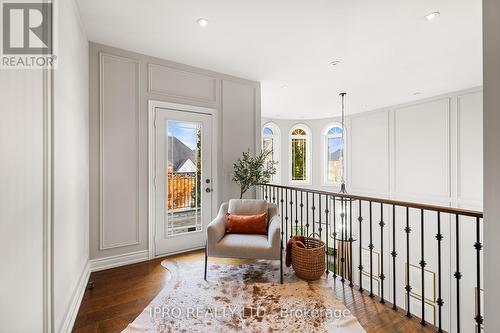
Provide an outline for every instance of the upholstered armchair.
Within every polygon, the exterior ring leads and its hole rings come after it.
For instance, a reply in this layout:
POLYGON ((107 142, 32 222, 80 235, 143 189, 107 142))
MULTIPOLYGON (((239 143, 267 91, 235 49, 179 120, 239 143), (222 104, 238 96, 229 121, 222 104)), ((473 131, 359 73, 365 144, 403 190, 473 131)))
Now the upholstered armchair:
POLYGON ((242 199, 233 199, 228 202, 222 204, 216 218, 207 226, 207 241, 205 251, 205 263, 204 278, 207 279, 207 263, 208 257, 253 259, 257 259, 280 260, 280 283, 283 283, 283 266, 280 224, 277 205, 273 204, 269 204, 264 200, 242 199), (226 213, 241 215, 248 215, 261 214, 267 211, 268 220, 268 235, 248 234, 226 234, 226 213))

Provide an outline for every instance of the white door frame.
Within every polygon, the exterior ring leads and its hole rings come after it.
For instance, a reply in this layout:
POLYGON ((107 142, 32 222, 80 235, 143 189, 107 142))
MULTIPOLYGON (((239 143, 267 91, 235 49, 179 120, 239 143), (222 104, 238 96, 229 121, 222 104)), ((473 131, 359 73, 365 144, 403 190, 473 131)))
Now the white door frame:
POLYGON ((155 251, 155 232, 156 228, 155 199, 155 171, 156 131, 154 122, 155 120, 155 108, 170 109, 176 111, 182 111, 206 114, 212 115, 212 163, 211 167, 213 171, 212 174, 212 218, 217 214, 220 191, 218 184, 217 174, 218 166, 218 156, 219 144, 217 127, 218 121, 218 115, 216 109, 167 102, 155 100, 149 100, 148 103, 148 255, 150 260, 157 257, 155 251))

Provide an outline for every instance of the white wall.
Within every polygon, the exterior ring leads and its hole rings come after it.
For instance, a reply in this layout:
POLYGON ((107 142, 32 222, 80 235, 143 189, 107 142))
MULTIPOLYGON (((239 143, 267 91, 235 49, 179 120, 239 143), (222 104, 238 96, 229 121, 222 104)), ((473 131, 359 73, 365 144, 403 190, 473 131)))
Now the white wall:
MULTIPOLYGON (((233 198, 239 198, 240 190, 237 184, 232 181, 233 171, 233 163, 241 156, 243 151, 250 149, 254 152, 260 143, 259 127, 260 121, 260 99, 257 94, 260 94, 260 84, 257 90, 254 86, 240 82, 228 80, 223 80, 222 85, 222 133, 219 134, 222 141, 222 145, 219 152, 222 153, 222 170, 223 174, 222 189, 223 190, 222 201, 227 201, 233 198)), ((245 195, 249 197, 254 195, 252 190, 245 195)))
POLYGON ((500 279, 500 267, 498 263, 498 255, 500 251, 500 161, 500 81, 500 38, 500 2, 496 0, 483 0, 483 19, 484 71, 484 185, 484 192, 485 240, 485 264, 484 268, 485 278, 485 307, 485 326, 486 332, 500 332, 500 317, 496 311, 500 297, 500 289, 497 284, 500 279))
MULTIPOLYGON (((347 189, 349 193, 482 210, 482 91, 480 87, 463 91, 455 92, 416 102, 358 114, 347 117, 346 130, 347 189)), ((262 119, 262 123, 272 121, 278 125, 282 134, 281 160, 282 184, 288 184, 288 131, 295 123, 304 123, 312 129, 312 152, 313 170, 311 187, 329 190, 335 192, 339 190, 339 186, 328 186, 324 184, 324 161, 323 134, 328 124, 339 119, 299 120, 262 119)), ((463 277, 461 281, 461 293, 462 329, 468 331, 473 329, 475 271, 470 269, 475 267, 475 253, 472 246, 475 241, 474 220, 463 219, 461 223, 461 261, 463 277)), ((456 308, 450 305, 450 300, 455 298, 453 272, 455 233, 449 216, 442 215, 443 239, 443 257, 446 263, 443 267, 444 329, 455 331, 454 321, 450 320, 456 308)), ((399 306, 404 307, 404 279, 405 255, 404 210, 396 209, 396 251, 401 254, 397 259, 396 283, 397 291, 396 299, 399 306)), ((435 215, 426 213, 425 244, 426 261, 431 274, 437 274, 436 241, 434 237, 437 232, 435 215)), ((392 225, 388 224, 384 230, 384 250, 385 296, 392 300, 392 258, 388 255, 392 249, 392 225)), ((410 215, 411 239, 410 263, 418 266, 420 259, 420 211, 412 211, 410 215)), ((378 223, 380 219, 380 205, 374 205, 373 212, 375 253, 381 253, 380 233, 378 223)), ((368 248, 368 228, 363 228, 363 248, 368 248)), ((392 212, 387 206, 384 211, 385 222, 392 221, 392 212)), ((353 255, 353 267, 358 267, 358 255, 353 255)), ((368 214, 367 203, 362 210, 365 221, 368 214)), ((354 234, 359 234, 356 222, 354 234)), ((428 306, 437 309, 436 302, 428 306)), ((354 282, 359 282, 356 274, 354 282)))
POLYGON ((0 134, 0 148, 3 156, 0 169, 0 250, 3 255, 2 270, 0 277, 0 311, 2 320, 0 332, 70 332, 88 276, 88 206, 89 184, 88 162, 88 59, 87 42, 75 3, 71 0, 58 3, 58 66, 52 73, 39 70, 2 70, 0 76, 1 111, 0 134))
POLYGON ((44 299, 43 288, 47 281, 43 280, 44 228, 44 177, 43 162, 44 152, 43 137, 44 102, 42 70, 2 70, 0 76, 0 116, 0 149, 2 156, 0 167, 0 253, 2 253, 2 272, 0 276, 0 310, 2 321, 0 330, 6 332, 41 332, 43 325, 43 313, 44 299), (29 313, 29 320, 25 317, 29 313))
POLYGON ((231 180, 234 161, 246 150, 254 151, 260 141, 260 84, 255 82, 99 44, 90 43, 90 169, 91 176, 90 227, 90 256, 96 269, 148 258, 148 101, 152 100, 212 108, 216 110, 217 132, 217 145, 218 170, 214 170, 214 195, 220 201, 240 195, 238 190, 231 180))
POLYGON ((61 1, 58 6, 59 30, 58 66, 54 73, 53 152, 54 156, 53 223, 53 278, 54 326, 55 332, 67 332, 71 329, 88 276, 89 238, 89 132, 88 109, 88 42, 80 19, 76 1, 61 1))

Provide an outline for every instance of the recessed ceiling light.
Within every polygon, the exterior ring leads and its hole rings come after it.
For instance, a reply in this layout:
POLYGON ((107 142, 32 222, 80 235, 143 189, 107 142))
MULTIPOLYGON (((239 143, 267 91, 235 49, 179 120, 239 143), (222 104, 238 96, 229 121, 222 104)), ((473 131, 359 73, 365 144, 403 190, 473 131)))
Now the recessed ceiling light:
POLYGON ((286 89, 289 87, 286 85, 282 85, 281 87, 282 89, 286 89))
POLYGON ((208 24, 208 20, 204 18, 201 18, 197 19, 198 26, 199 24, 202 27, 206 27, 208 24))
POLYGON ((331 61, 329 64, 333 66, 335 66, 341 63, 341 61, 337 60, 333 60, 335 61, 331 61))
POLYGON ((425 16, 426 20, 430 21, 436 19, 440 14, 440 12, 439 11, 435 11, 430 13, 425 16))

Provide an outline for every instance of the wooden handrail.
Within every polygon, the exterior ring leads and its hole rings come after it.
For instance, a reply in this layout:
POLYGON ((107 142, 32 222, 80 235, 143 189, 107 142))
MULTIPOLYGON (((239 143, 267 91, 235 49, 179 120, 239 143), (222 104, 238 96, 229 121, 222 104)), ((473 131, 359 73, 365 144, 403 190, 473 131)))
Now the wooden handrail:
POLYGON ((261 186, 266 186, 312 193, 326 195, 354 200, 360 200, 404 207, 408 207, 412 208, 438 212, 478 218, 483 218, 483 212, 472 210, 426 204, 397 200, 378 198, 373 197, 339 193, 335 192, 289 186, 272 184, 258 184, 261 186))

